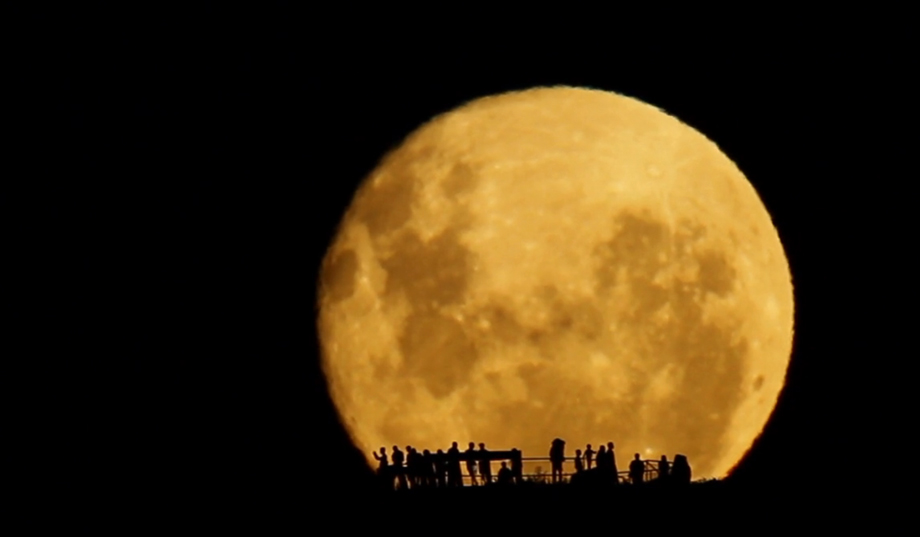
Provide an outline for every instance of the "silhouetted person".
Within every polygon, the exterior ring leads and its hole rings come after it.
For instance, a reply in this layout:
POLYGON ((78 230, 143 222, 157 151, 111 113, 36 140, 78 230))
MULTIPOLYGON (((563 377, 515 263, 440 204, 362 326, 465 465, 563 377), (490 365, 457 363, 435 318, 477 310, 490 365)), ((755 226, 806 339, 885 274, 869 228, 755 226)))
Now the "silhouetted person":
POLYGON ((453 442, 452 447, 448 449, 447 454, 448 464, 448 487, 462 487, 462 476, 459 456, 460 454, 457 442, 453 442))
POLYGON ((418 488, 418 465, 419 467, 418 455, 415 449, 408 445, 406 447, 406 474, 411 488, 418 488))
POLYGON ((607 466, 606 447, 602 444, 597 452, 597 466, 598 471, 603 472, 607 472, 607 466))
POLYGON ((513 456, 511 462, 511 470, 513 479, 516 484, 521 484, 523 477, 523 463, 521 453, 517 448, 513 448, 512 450, 513 456))
POLYGON ((424 449, 421 457, 422 473, 422 486, 430 488, 436 486, 435 477, 434 461, 431 453, 428 449, 424 449))
POLYGON ((421 488, 424 477, 424 474, 422 458, 422 453, 416 449, 409 446, 406 447, 412 451, 407 456, 407 460, 409 461, 408 468, 410 483, 413 488, 421 488))
POLYGON ((591 444, 587 444, 584 454, 586 469, 590 470, 592 467, 594 459, 593 460, 595 452, 592 448, 591 444))
POLYGON ((467 471, 470 477, 471 486, 479 485, 476 474, 476 455, 474 442, 469 442, 469 446, 465 453, 467 456, 466 465, 467 471))
POLYGON ((662 482, 668 481, 670 474, 670 465, 667 459, 666 455, 662 455, 659 461, 658 466, 658 479, 662 482))
POLYGON ((435 456, 435 477, 437 485, 440 489, 446 487, 447 483, 448 466, 445 453, 440 449, 438 449, 435 456))
MULTIPOLYGON (((608 442, 607 445, 606 459, 607 457, 606 463, 609 470, 616 476, 618 475, 618 471, 616 463, 614 448, 614 442, 608 442)), ((618 484, 618 478, 617 481, 618 484)))
POLYGON ((381 483, 384 483, 387 488, 393 488, 393 476, 390 470, 390 464, 389 455, 387 455, 387 448, 381 447, 379 456, 376 451, 373 452, 374 458, 377 459, 377 477, 381 483))
POLYGON ((563 471, 562 468, 565 457, 564 456, 564 448, 565 442, 558 438, 553 440, 549 453, 549 457, 551 462, 552 474, 552 482, 555 483, 562 480, 563 471))
POLYGON ((671 471, 671 482, 678 485, 685 485, 691 483, 691 469, 688 463, 686 456, 679 454, 675 456, 675 457, 671 471))
POLYGON ((581 473, 584 469, 584 463, 582 457, 582 453, 580 449, 576 449, 575 454, 574 462, 575 466, 575 473, 581 473))
POLYGON ((388 456, 385 447, 381 447, 379 456, 377 452, 373 452, 374 458, 379 462, 378 469, 378 474, 382 474, 385 473, 389 466, 388 456))
POLYGON ((395 445, 393 446, 392 461, 392 470, 398 482, 398 487, 401 491, 407 488, 407 484, 404 465, 405 457, 402 451, 395 445))
POLYGON ((506 462, 502 460, 501 467, 497 475, 497 483, 500 485, 508 485, 512 483, 514 479, 513 473, 511 469, 509 469, 506 462))
POLYGON ((644 474, 645 470, 645 466, 643 462, 640 458, 640 454, 635 452, 634 460, 630 462, 629 469, 629 474, 632 484, 639 485, 643 483, 644 474))
POLYGON ((373 456, 378 462, 377 474, 382 483, 385 483, 387 487, 392 488, 393 484, 392 477, 389 466, 389 462, 385 447, 381 447, 379 456, 377 452, 373 452, 373 456))
POLYGON ((491 462, 488 457, 488 450, 486 450, 484 443, 479 443, 479 449, 480 458, 479 471, 484 485, 491 483, 492 478, 491 469, 491 462))

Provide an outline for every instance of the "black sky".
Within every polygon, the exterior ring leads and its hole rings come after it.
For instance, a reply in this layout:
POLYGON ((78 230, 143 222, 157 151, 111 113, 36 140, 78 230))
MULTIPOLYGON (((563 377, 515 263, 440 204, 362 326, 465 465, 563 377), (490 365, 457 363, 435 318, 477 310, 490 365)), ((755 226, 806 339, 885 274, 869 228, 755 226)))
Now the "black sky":
POLYGON ((847 157, 859 147, 846 134, 869 113, 854 103, 873 75, 853 66, 869 63, 843 36, 722 36, 710 34, 705 47, 696 39, 614 38, 598 29, 547 28, 515 33, 467 26, 423 31, 415 24, 377 24, 371 14, 361 27, 333 24, 334 17, 280 7, 255 14, 241 12, 161 13, 152 18, 140 13, 60 13, 48 18, 63 29, 72 15, 91 22, 41 42, 43 80, 33 132, 42 157, 34 166, 46 186, 32 217, 43 234, 39 310, 45 330, 33 349, 42 374, 43 456, 48 463, 48 485, 59 490, 207 490, 238 486, 296 493, 313 479, 330 479, 335 468, 356 484, 366 477, 361 457, 350 448, 326 396, 318 366, 313 302, 318 265, 354 189, 383 154, 429 117, 481 96, 539 85, 575 85, 618 91, 662 108, 712 138, 751 180, 774 219, 791 264, 796 301, 796 338, 788 386, 761 443, 737 474, 751 484, 772 483, 799 457, 832 450, 854 416, 834 399, 846 391, 835 380, 863 344, 856 335, 841 342, 840 290, 846 288, 852 303, 865 303, 868 295, 850 280, 861 260, 840 271, 842 237, 860 233, 858 221, 840 219, 850 198, 847 157))

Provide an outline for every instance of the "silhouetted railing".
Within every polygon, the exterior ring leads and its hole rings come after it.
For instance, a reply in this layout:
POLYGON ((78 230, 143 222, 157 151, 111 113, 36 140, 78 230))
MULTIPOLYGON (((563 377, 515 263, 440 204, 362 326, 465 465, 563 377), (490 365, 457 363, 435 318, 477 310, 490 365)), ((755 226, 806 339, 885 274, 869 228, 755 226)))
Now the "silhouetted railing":
MULTIPOLYGON (((521 457, 525 468, 521 477, 534 481, 544 481, 548 483, 552 483, 551 461, 550 457, 521 457), (542 463, 538 467, 536 463, 542 463)), ((643 480, 647 482, 657 478, 659 474, 659 460, 642 460, 644 468, 643 480)), ((574 457, 567 457, 563 462, 562 478, 566 483, 576 473, 574 457)), ((631 483, 629 469, 618 469, 617 476, 619 483, 631 483)), ((464 486, 470 483, 469 475, 464 472, 464 486)), ((625 461, 627 465, 633 460, 625 461)), ((591 468, 597 468, 595 463, 591 468)))
MULTIPOLYGON (((525 481, 541 483, 552 483, 552 463, 550 457, 522 457, 519 452, 515 453, 510 451, 491 451, 488 455, 491 472, 491 482, 496 482, 499 469, 502 461, 510 462, 515 456, 520 458, 522 470, 520 476, 525 481)), ((649 482, 659 477, 659 460, 642 460, 644 469, 643 482, 649 482)), ((484 463, 478 453, 471 457, 465 453, 461 453, 458 457, 463 463, 472 458, 476 463, 475 475, 476 479, 476 485, 484 485, 481 468, 484 463)), ((563 462, 563 471, 561 475, 561 482, 569 482, 572 476, 576 474, 574 457, 567 457, 563 462)), ((632 460, 618 461, 621 465, 625 462, 627 468, 618 468, 617 479, 619 483, 630 483, 631 479, 628 465, 632 460)), ((464 486, 474 486, 473 479, 464 463, 461 471, 461 479, 464 486)), ((597 468, 595 463, 592 468, 597 468)), ((404 472, 408 469, 403 467, 404 472)), ((588 471, 587 466, 583 468, 588 471)))

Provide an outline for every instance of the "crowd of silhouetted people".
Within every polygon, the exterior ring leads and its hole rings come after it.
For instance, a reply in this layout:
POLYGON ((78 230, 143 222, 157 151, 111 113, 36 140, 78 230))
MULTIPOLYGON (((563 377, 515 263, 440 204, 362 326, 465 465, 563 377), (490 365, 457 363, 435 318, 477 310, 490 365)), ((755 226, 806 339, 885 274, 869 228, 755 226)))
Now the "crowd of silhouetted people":
POLYGON ((445 452, 439 448, 434 454, 426 449, 420 452, 411 446, 406 446, 404 452, 394 445, 389 455, 384 447, 373 454, 378 463, 378 474, 385 482, 393 484, 396 489, 462 487, 463 483, 462 463, 465 463, 466 473, 472 485, 505 484, 520 482, 523 469, 519 450, 493 453, 486 449, 484 444, 480 442, 478 451, 473 441, 469 443, 469 448, 461 453, 457 441, 445 452), (501 460, 498 472, 493 479, 491 462, 497 457, 505 456, 508 460, 501 460))
MULTIPOLYGON (((389 454, 384 446, 372 454, 378 462, 378 474, 385 484, 399 490, 422 488, 451 488, 464 486, 463 465, 471 486, 520 484, 523 480, 523 459, 520 450, 488 451, 483 443, 469 443, 469 448, 461 452, 456 441, 446 452, 440 449, 433 453, 427 449, 420 451, 408 445, 404 451, 395 445, 389 454), (500 462, 500 468, 495 476, 491 473, 494 461, 500 462)), ((678 454, 671 463, 664 454, 658 461, 643 461, 636 452, 624 479, 635 486, 646 482, 674 484, 690 484, 691 470, 686 456, 678 454)), ((571 475, 571 483, 606 480, 614 485, 620 482, 613 441, 594 450, 589 443, 584 450, 577 449, 572 460, 575 472, 571 475)), ((566 475, 562 466, 567 460, 564 441, 557 438, 550 444, 551 483, 563 482, 566 475)))

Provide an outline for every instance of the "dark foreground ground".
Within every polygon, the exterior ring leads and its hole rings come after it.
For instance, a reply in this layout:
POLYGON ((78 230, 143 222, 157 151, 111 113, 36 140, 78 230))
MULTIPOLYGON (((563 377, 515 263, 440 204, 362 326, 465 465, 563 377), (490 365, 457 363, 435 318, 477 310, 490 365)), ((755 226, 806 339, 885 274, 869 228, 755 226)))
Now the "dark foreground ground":
POLYGON ((325 488, 307 484, 295 490, 240 484, 217 488, 182 486, 170 489, 143 490, 59 496, 45 520, 72 529, 120 528, 131 532, 154 528, 185 532, 255 532, 266 535, 293 531, 318 535, 347 534, 354 531, 413 534, 474 534, 533 533, 539 535, 558 533, 608 534, 626 530, 652 535, 687 532, 695 528, 756 529, 761 525, 790 524, 805 521, 837 527, 862 512, 830 499, 829 491, 805 484, 773 489, 713 481, 676 488, 622 486, 595 490, 564 485, 524 485, 512 487, 475 487, 397 491, 383 491, 360 487, 325 488))

